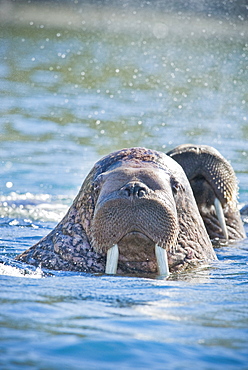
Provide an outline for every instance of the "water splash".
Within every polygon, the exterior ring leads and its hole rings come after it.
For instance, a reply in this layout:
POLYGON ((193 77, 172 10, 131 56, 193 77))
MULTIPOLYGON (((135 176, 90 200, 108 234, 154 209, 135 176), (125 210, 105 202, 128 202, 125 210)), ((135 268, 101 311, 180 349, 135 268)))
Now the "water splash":
POLYGON ((32 270, 28 268, 22 269, 23 268, 18 268, 13 266, 7 265, 4 263, 0 263, 0 275, 4 275, 16 277, 23 277, 28 278, 39 279, 45 277, 45 276, 41 268, 39 267, 38 267, 34 270, 32 270))
POLYGON ((19 194, 15 192, 11 192, 8 196, 0 196, 0 217, 9 218, 13 218, 12 225, 18 221, 15 219, 28 219, 33 221, 37 220, 45 222, 48 221, 57 222, 61 220, 65 213, 68 207, 65 203, 69 203, 71 199, 66 199, 62 197, 53 197, 48 194, 33 194, 31 193, 19 194))

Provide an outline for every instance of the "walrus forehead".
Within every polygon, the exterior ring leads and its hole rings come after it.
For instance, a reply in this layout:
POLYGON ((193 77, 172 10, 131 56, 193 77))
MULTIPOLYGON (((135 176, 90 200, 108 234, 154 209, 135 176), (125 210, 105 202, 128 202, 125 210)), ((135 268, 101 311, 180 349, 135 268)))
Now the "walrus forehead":
POLYGON ((96 178, 95 183, 95 187, 98 187, 101 193, 106 192, 111 192, 121 188, 123 186, 129 182, 134 182, 136 181, 144 184, 150 189, 154 191, 159 190, 165 190, 168 186, 168 182, 170 182, 171 177, 171 173, 165 168, 160 168, 154 164, 141 162, 139 163, 130 161, 128 162, 122 162, 119 166, 115 166, 107 171, 101 174, 96 178))

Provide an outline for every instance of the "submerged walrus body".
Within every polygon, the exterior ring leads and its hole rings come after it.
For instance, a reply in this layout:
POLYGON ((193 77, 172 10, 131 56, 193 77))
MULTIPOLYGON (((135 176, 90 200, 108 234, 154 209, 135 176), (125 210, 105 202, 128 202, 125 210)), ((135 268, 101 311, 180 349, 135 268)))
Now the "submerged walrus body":
MULTIPOLYGON (((62 270, 81 271, 95 273, 116 273, 120 274, 135 273, 159 273, 166 276, 170 272, 181 270, 200 263, 206 263, 216 258, 209 235, 210 227, 204 226, 204 214, 214 223, 214 237, 228 238, 228 233, 219 222, 212 205, 219 196, 212 187, 210 177, 203 182, 203 174, 197 175, 197 168, 193 179, 188 180, 187 173, 176 161, 179 157, 172 159, 174 152, 167 155, 163 153, 143 148, 131 148, 114 152, 97 162, 85 180, 76 198, 65 216, 52 232, 16 258, 22 261, 49 269, 62 270), (204 190, 203 202, 210 202, 206 208, 199 204, 201 185, 204 190), (198 186, 192 188, 197 193, 195 199, 191 186, 194 179, 198 186), (199 206, 199 212, 196 200, 199 206)), ((235 214, 235 222, 227 226, 228 230, 233 228, 238 231, 233 237, 240 238, 245 237, 243 227, 237 212, 235 187, 234 197, 227 207, 220 198, 219 203, 234 211, 229 213, 235 214)))

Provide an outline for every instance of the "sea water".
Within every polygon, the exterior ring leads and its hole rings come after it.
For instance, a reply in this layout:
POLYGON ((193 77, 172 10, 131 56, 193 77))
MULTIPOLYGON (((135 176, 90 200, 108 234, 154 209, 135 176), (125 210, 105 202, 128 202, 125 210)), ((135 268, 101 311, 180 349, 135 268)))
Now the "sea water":
MULTIPOLYGON (((166 279, 140 277, 98 276, 80 273, 46 271, 14 261, 15 256, 34 244, 53 229, 66 212, 95 161, 112 151, 125 147, 142 146, 166 152, 182 143, 206 144, 214 146, 230 161, 237 175, 240 190, 239 203, 248 204, 248 125, 247 116, 248 66, 247 22, 239 18, 216 18, 208 14, 168 13, 148 5, 144 7, 112 7, 84 6, 76 1, 73 7, 28 3, 21 4, 1 3, 0 82, 0 151, 1 155, 0 222, 0 282, 1 286, 0 299, 0 369, 224 369, 247 369, 248 311, 248 241, 244 240, 216 249, 218 262, 166 279)), ((247 216, 243 216, 247 233, 247 216)))

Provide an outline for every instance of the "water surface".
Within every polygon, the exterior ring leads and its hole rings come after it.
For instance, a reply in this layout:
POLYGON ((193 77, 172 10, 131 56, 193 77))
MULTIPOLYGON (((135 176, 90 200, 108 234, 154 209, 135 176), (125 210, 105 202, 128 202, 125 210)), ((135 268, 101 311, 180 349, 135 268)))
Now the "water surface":
POLYGON ((247 310, 248 274, 247 240, 216 250, 219 260, 210 266, 175 276, 168 280, 127 277, 94 276, 82 274, 42 271, 13 261, 13 257, 32 245, 49 232, 64 215, 94 162, 109 152, 123 147, 144 146, 165 152, 182 143, 208 144, 218 149, 233 164, 239 183, 241 204, 248 204, 248 125, 247 118, 248 64, 247 23, 239 18, 219 19, 209 15, 205 17, 184 13, 168 14, 153 8, 106 8, 76 6, 69 9, 62 7, 37 8, 38 4, 8 8, 7 2, 1 19, 0 68, 0 127, 1 179, 0 198, 1 260, 6 262, 0 266, 1 295, 0 363, 3 369, 60 369, 134 369, 191 369, 247 369, 248 314, 247 310))

